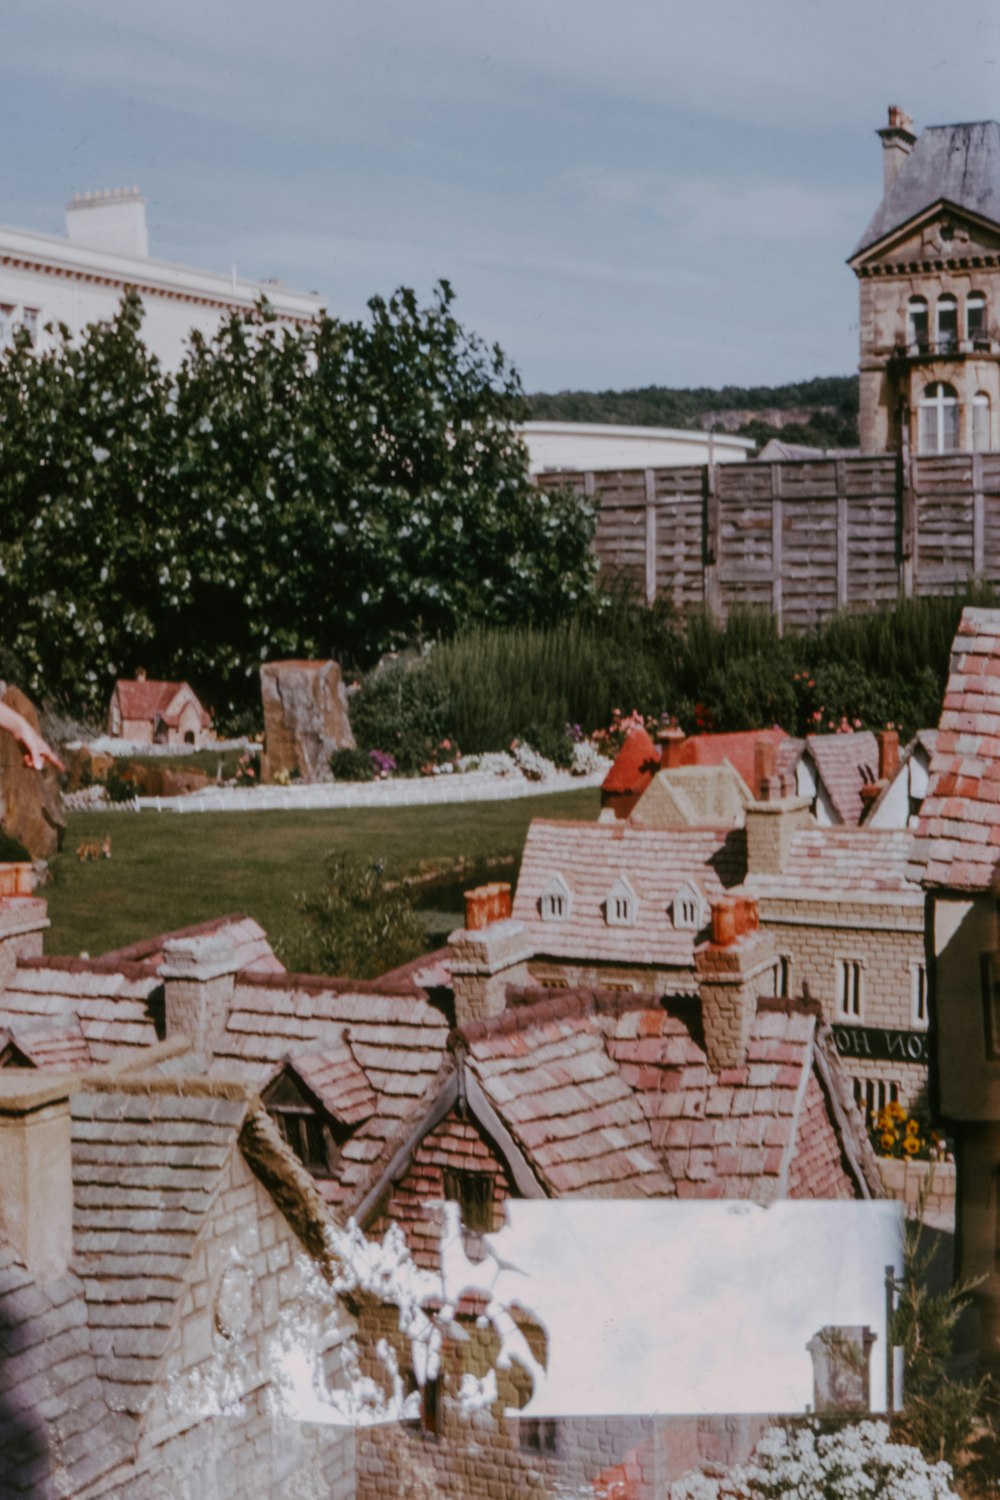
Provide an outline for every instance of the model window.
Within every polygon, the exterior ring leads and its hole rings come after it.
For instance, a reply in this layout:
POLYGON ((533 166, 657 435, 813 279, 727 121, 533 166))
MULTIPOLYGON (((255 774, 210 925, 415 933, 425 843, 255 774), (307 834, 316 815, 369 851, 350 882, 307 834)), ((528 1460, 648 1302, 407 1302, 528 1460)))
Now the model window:
POLYGON ((862 990, 863 968, 862 962, 857 959, 839 959, 836 964, 837 972, 837 1010, 839 1018, 848 1019, 859 1019, 862 1014, 863 995, 862 990))
POLYGON ((780 955, 776 975, 776 996, 780 998, 788 998, 791 994, 791 958, 787 955, 780 955))
POLYGON ((16 317, 17 308, 12 304, 0 303, 0 347, 9 347, 13 342, 14 332, 17 326, 16 317))
POLYGON ((990 399, 985 393, 978 393, 973 397, 972 412, 972 451, 981 452, 987 451, 991 448, 990 437, 990 399))
POLYGON ((920 405, 919 451, 923 454, 938 454, 957 451, 959 418, 957 393, 951 385, 943 383, 932 383, 926 387, 920 405))
POLYGON ((981 954, 981 974, 985 1049, 987 1057, 993 1060, 1000 1059, 1000 954, 981 954))
POLYGON ((571 895, 568 887, 561 876, 557 875, 545 886, 540 899, 540 909, 542 920, 559 921, 566 920, 570 915, 571 895))
POLYGON ((921 351, 926 350, 928 342, 928 305, 925 298, 917 296, 910 299, 908 304, 907 327, 907 342, 921 351))
POLYGON ((928 1022, 927 972, 925 964, 917 963, 912 966, 912 1017, 913 1025, 919 1027, 926 1027, 928 1022))
POLYGON ((899 1083, 870 1079, 865 1080, 855 1079, 853 1087, 855 1099, 859 1107, 863 1108, 868 1115, 881 1112, 889 1102, 897 1102, 899 1095, 899 1083))
POLYGON ((625 926, 635 925, 637 911, 637 899, 634 891, 627 879, 620 877, 614 883, 607 896, 605 906, 606 920, 608 925, 625 926))
POLYGON ((491 1232, 493 1228, 494 1175, 489 1173, 446 1168, 444 1172, 444 1193, 447 1200, 458 1203, 463 1227, 475 1233, 491 1232))
POLYGON ((937 344, 939 353, 953 351, 957 348, 958 334, 958 310, 956 298, 947 294, 939 298, 937 306, 937 344))
POLYGON ((965 307, 966 337, 974 343, 985 339, 987 335, 986 322, 986 300, 984 295, 980 293, 971 293, 966 299, 965 307))

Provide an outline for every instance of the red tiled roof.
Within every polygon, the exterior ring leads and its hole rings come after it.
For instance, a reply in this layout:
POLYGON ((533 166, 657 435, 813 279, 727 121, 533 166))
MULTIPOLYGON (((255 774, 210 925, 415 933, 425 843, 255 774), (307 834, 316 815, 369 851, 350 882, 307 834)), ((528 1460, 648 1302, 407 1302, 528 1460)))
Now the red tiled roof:
POLYGON ((350 1127, 371 1117, 377 1107, 377 1098, 366 1076, 358 1064, 345 1038, 327 1046, 296 1054, 288 1064, 333 1118, 350 1127))
MULTIPOLYGON (((819 1083, 810 1091, 817 1045, 815 1016, 800 1009, 762 1009, 754 1019, 745 1065, 712 1073, 700 1034, 697 1001, 675 1002, 667 1009, 651 997, 621 997, 572 992, 514 1009, 495 1019, 463 1028, 468 1062, 489 1101, 551 1195, 601 1196, 655 1194, 696 1198, 749 1198, 765 1204, 788 1195, 795 1161, 825 1149, 829 1138, 841 1138, 819 1083), (823 1101, 820 1114, 803 1109, 806 1097, 823 1101)), ((846 1171, 825 1178, 841 1196, 853 1191, 846 1171)))
POLYGON ((920 811, 911 877, 930 887, 986 891, 994 885, 1000 853, 1000 610, 965 608, 952 647, 949 676, 931 762, 928 790, 920 811))
POLYGON ((683 884, 695 884, 705 898, 704 917, 707 922, 709 903, 742 878, 745 870, 745 833, 738 829, 649 828, 622 823, 576 823, 536 819, 530 827, 524 848, 512 915, 530 929, 535 952, 558 957, 635 964, 691 966, 696 933, 673 926, 672 902, 683 884), (611 927, 606 920, 605 903, 614 881, 626 876, 638 899, 635 925, 611 927), (572 893, 567 918, 558 921, 541 919, 541 896, 557 874, 572 893))
POLYGON ((819 777, 842 824, 856 827, 860 825, 865 809, 860 789, 865 785, 872 785, 878 780, 879 758, 878 743, 874 734, 865 730, 851 733, 807 736, 805 751, 813 757, 819 777))
POLYGON ((909 897, 915 904, 922 904, 923 899, 919 886, 907 874, 913 851, 914 834, 909 830, 830 827, 806 827, 794 833, 782 874, 748 874, 743 886, 749 895, 821 896, 832 895, 846 902, 853 894, 909 897))
POLYGON ((758 741, 764 740, 779 747, 790 738, 782 728, 776 727, 742 732, 698 735, 687 738, 680 748, 680 764, 686 765, 716 766, 728 761, 739 773, 749 788, 755 792, 755 747, 758 741))
POLYGON ((202 706, 187 682, 173 682, 144 679, 118 679, 115 688, 123 718, 128 720, 151 721, 161 717, 169 726, 177 723, 181 704, 174 708, 174 701, 184 690, 188 693, 198 709, 203 727, 208 727, 211 717, 202 706))
POLYGON ((631 731, 608 772, 600 789, 605 793, 634 794, 642 792, 648 785, 660 764, 660 752, 645 729, 638 727, 631 731))

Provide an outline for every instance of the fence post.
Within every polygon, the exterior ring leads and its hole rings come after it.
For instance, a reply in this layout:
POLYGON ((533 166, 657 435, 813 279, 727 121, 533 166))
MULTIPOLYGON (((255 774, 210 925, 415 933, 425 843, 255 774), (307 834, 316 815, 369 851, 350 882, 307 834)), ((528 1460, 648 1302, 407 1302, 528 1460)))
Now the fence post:
POLYGON ((645 485, 645 588, 647 604, 652 606, 657 596, 657 528, 655 472, 648 468, 644 471, 645 485))
POLYGON ((835 472, 836 506, 836 602, 838 610, 846 608, 848 601, 848 585, 849 549, 848 538, 849 516, 847 490, 847 468, 844 459, 837 459, 834 464, 835 472))
POLYGON ((783 633, 783 525, 782 476, 780 463, 771 463, 770 468, 770 485, 772 509, 771 543, 772 547, 772 610, 779 636, 783 633))
POLYGON ((983 459, 981 451, 972 454, 973 522, 973 575, 976 580, 981 579, 985 572, 985 512, 983 486, 983 459))
POLYGON ((718 466, 712 462, 702 469, 704 502, 703 549, 704 600, 707 611, 712 617, 722 620, 724 613, 719 574, 720 522, 718 486, 718 466))

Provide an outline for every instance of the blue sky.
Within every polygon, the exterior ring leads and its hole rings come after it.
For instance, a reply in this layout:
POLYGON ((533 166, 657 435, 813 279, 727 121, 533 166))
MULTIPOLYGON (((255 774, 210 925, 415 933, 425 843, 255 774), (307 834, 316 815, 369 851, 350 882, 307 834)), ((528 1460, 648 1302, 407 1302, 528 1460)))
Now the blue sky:
POLYGON ((0 53, 1 223, 61 233, 63 204, 76 191, 138 182, 146 196, 154 255, 265 278, 320 291, 333 315, 360 316, 369 297, 406 283, 425 297, 438 276, 452 280, 462 321, 510 354, 529 389, 772 383, 852 370, 856 363, 856 283, 844 262, 881 196, 880 127, 890 102, 904 105, 920 125, 1000 117, 1000 7, 995 0, 451 0, 27 0, 7 0, 0 53))

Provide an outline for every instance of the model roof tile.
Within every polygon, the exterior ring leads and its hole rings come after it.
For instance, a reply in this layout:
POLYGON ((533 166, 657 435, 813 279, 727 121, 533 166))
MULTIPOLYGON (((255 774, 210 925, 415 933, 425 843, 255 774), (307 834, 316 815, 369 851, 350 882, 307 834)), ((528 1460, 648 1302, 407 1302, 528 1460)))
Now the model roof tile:
POLYGON ((812 756, 820 780, 827 793, 837 817, 844 825, 856 827, 861 823, 865 808, 861 788, 866 785, 874 785, 878 779, 879 760, 878 743, 874 734, 866 730, 849 733, 807 736, 804 754, 812 756))
POLYGON ((74 1015, 67 1023, 30 1022, 0 1032, 0 1054, 8 1042, 33 1066, 54 1068, 66 1071, 85 1071, 93 1065, 90 1048, 77 1019, 74 1015))
POLYGON ((1000 611, 966 607, 962 614, 952 649, 948 682, 935 746, 930 763, 928 787, 918 821, 910 877, 928 886, 983 891, 993 886, 1000 857, 1000 800, 996 794, 1000 773, 1000 611), (973 696, 979 704, 975 713, 966 712, 965 701, 973 696), (970 683, 982 690, 970 694, 970 683))
POLYGON ((94 1064, 109 1062, 123 1051, 135 1051, 152 1045, 158 1040, 153 999, 161 984, 158 976, 151 966, 123 964, 117 968, 100 960, 63 960, 56 958, 22 959, 0 995, 0 1025, 16 1033, 31 1025, 49 1023, 55 1031, 70 1024, 74 1016, 94 1064))
POLYGON ((745 867, 745 834, 736 829, 647 828, 621 823, 580 823, 534 820, 525 843, 512 915, 529 929, 535 953, 584 960, 683 967, 691 966, 698 933, 674 926, 671 904, 683 885, 695 885, 704 899, 703 919, 707 922, 710 904, 741 878, 745 867), (624 926, 608 925, 604 906, 615 879, 626 876, 637 897, 636 922, 624 926), (540 898, 557 875, 566 883, 571 895, 568 913, 563 920, 542 920, 540 898))
POLYGON ((186 701, 193 701, 198 710, 202 727, 207 728, 211 721, 210 715, 202 706, 189 683, 144 679, 118 679, 115 688, 123 718, 132 721, 150 721, 160 718, 172 728, 179 722, 180 712, 186 701))
POLYGON ((907 873, 913 853, 914 833, 906 829, 877 829, 833 827, 810 827, 798 830, 792 838, 782 874, 749 874, 742 887, 749 895, 794 897, 831 896, 843 901, 855 894, 870 897, 909 898, 915 905, 922 905, 922 891, 907 873))

